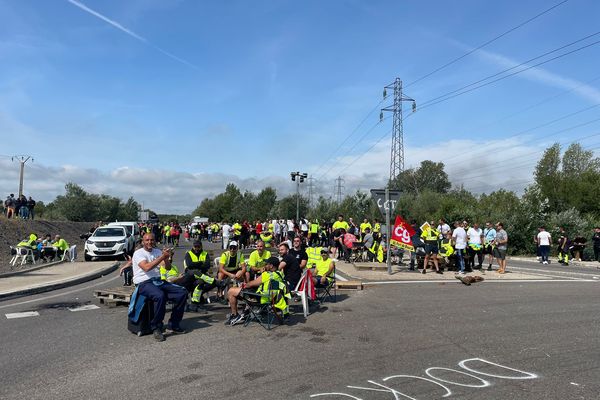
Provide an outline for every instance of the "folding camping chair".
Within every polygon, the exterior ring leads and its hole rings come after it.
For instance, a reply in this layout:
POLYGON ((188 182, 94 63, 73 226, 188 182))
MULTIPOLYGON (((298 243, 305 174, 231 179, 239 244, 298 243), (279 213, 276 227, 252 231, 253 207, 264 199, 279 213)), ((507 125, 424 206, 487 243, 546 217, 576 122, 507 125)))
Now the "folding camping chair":
POLYGON ((326 299, 330 299, 332 302, 336 302, 337 298, 337 294, 336 290, 337 290, 335 274, 336 276, 336 268, 334 262, 334 267, 331 274, 328 278, 328 282, 326 286, 321 286, 319 281, 315 286, 317 301, 322 304, 326 299))
POLYGON ((362 242, 354 242, 353 245, 352 249, 350 249, 350 260, 352 263, 359 262, 365 262, 366 260, 365 250, 364 243, 362 242))
POLYGON ((269 290, 265 293, 260 293, 244 290, 240 293, 242 301, 246 303, 248 314, 244 326, 248 326, 250 322, 255 321, 266 330, 270 330, 276 321, 279 325, 283 324, 283 312, 275 306, 278 300, 278 296, 283 296, 285 289, 285 283, 273 280, 269 281, 269 290))

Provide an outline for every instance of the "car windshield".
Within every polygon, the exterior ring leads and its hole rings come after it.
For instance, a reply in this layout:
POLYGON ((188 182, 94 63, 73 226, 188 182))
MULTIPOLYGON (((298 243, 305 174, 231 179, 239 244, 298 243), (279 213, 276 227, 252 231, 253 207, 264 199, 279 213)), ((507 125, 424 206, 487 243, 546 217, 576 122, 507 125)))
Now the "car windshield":
POLYGON ((122 228, 102 228, 96 230, 93 235, 95 237, 105 237, 120 236, 124 236, 124 233, 122 228))
MULTIPOLYGON (((118 226, 123 226, 126 230, 128 234, 132 234, 132 226, 130 225, 120 225, 118 226)), ((117 225, 119 224, 114 224, 116 225, 117 225)), ((113 225, 113 224, 109 224, 112 225, 113 225)))

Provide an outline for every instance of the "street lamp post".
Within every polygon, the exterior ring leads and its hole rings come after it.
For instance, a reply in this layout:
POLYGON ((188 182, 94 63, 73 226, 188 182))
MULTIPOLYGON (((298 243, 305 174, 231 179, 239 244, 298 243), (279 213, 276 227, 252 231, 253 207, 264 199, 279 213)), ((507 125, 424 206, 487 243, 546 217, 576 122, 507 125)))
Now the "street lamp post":
POLYGON ((296 223, 299 223, 300 193, 299 189, 300 185, 301 182, 302 184, 307 177, 308 177, 308 173, 301 173, 298 171, 290 173, 292 181, 296 181, 296 223))

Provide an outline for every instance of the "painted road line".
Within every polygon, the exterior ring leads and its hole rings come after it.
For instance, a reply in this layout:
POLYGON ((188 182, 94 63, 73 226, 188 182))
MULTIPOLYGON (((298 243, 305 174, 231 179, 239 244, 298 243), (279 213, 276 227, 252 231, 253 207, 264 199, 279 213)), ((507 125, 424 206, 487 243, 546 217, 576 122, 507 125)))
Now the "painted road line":
POLYGON ((5 314, 6 318, 9 319, 24 318, 28 317, 39 316, 39 312, 35 311, 26 311, 28 312, 11 313, 5 314))
POLYGON ((85 305, 77 307, 72 308, 68 308, 68 310, 74 312, 92 310, 99 309, 100 307, 96 305, 92 304, 88 304, 90 305, 85 305))
POLYGON ((349 280, 345 278, 345 277, 341 275, 336 273, 335 276, 336 279, 342 281, 347 281, 349 280))
MULTIPOLYGON (((481 282, 477 282, 477 284, 504 283, 541 283, 539 282, 548 283, 562 282, 577 283, 598 283, 598 280, 589 279, 587 280, 581 279, 523 279, 519 280, 515 279, 513 280, 485 280, 481 282)), ((387 281, 367 282, 363 282, 363 285, 375 285, 398 284, 405 284, 428 283, 460 283, 459 281, 447 280, 415 280, 411 281, 387 281)))
POLYGON ((509 269, 529 272, 530 271, 546 274, 570 275, 574 275, 586 277, 595 276, 593 275, 597 273, 594 271, 590 271, 589 273, 585 273, 572 271, 561 271, 542 269, 513 266, 510 266, 509 269))
POLYGON ((57 294, 42 297, 30 300, 4 305, 0 305, 0 309, 12 307, 20 305, 42 301, 53 298, 58 297, 64 296, 70 294, 75 293, 92 288, 102 284, 102 285, 117 279, 121 278, 118 274, 116 276, 100 283, 97 282, 77 289, 71 290, 57 294))

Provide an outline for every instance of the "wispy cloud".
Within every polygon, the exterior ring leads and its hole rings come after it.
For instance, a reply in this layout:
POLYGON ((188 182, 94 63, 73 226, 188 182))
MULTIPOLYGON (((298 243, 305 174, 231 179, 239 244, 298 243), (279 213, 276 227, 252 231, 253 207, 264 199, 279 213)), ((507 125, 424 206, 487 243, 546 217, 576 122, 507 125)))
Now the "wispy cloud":
POLYGON ((194 69, 199 69, 199 67, 190 62, 175 55, 171 53, 152 43, 142 36, 127 28, 117 22, 94 10, 90 8, 84 4, 76 0, 66 0, 70 3, 84 11, 102 20, 123 32, 132 37, 140 41, 165 55, 173 59, 194 69))
MULTIPOLYGON (((542 68, 534 67, 520 74, 520 75, 535 81, 561 88, 566 89, 595 104, 600 102, 600 90, 590 85, 580 81, 562 76, 548 71, 542 68)), ((479 50, 476 54, 484 59, 502 67, 511 68, 518 66, 522 63, 503 55, 485 50, 479 50)))

